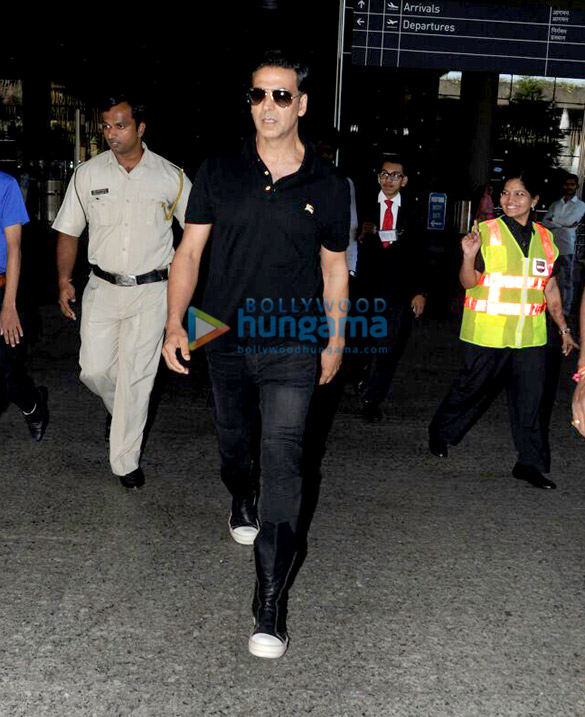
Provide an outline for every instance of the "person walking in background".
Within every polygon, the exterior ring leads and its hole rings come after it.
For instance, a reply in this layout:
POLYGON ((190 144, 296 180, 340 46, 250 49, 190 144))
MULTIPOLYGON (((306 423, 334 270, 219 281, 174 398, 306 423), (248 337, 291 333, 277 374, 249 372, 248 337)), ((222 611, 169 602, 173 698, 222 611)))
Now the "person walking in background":
POLYGON ((563 183, 563 196, 551 204, 547 213, 543 219, 543 225, 552 230, 560 255, 560 268, 558 280, 565 316, 570 317, 573 313, 574 296, 576 235, 577 227, 585 214, 585 203, 576 197, 579 184, 578 176, 573 174, 567 174, 563 183))
POLYGON ((474 217, 478 223, 495 218, 495 209, 492 198, 493 188, 488 182, 488 184, 480 185, 474 192, 475 197, 473 201, 474 206, 477 202, 477 208, 474 207, 474 217))
POLYGON ((407 170, 402 160, 394 158, 382 162, 378 176, 380 190, 365 219, 358 240, 358 259, 356 275, 357 295, 367 299, 371 310, 376 300, 382 299, 385 305, 384 314, 387 324, 386 337, 374 340, 376 349, 361 385, 362 415, 367 422, 376 423, 383 419, 381 404, 386 398, 397 366, 409 336, 413 318, 418 319, 425 309, 427 273, 426 251, 421 238, 421 227, 412 205, 402 192, 408 182, 407 170))
POLYGON ((42 440, 49 420, 48 401, 48 393, 46 387, 36 387, 25 368, 26 335, 17 305, 17 295, 20 277, 21 263, 21 246, 22 226, 30 221, 28 216, 20 188, 16 180, 5 172, 0 172, 0 372, 5 384, 7 399, 15 404, 22 412, 32 438, 37 442, 42 440))

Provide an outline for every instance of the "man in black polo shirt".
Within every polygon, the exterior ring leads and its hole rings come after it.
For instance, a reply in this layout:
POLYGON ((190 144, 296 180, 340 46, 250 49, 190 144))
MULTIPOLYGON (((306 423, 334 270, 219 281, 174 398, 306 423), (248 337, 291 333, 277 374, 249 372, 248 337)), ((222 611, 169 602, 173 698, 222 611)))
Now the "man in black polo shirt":
POLYGON ((296 556, 302 480, 300 473, 301 445, 306 416, 320 361, 320 384, 330 383, 340 366, 344 342, 340 326, 348 290, 348 275, 345 252, 348 243, 349 197, 347 182, 314 153, 313 149, 299 138, 298 123, 307 110, 306 68, 278 53, 269 53, 255 69, 248 97, 256 132, 238 155, 205 160, 196 178, 186 214, 187 225, 172 266, 169 287, 169 307, 163 355, 170 369, 187 374, 183 361, 189 361, 188 337, 181 323, 197 283, 201 254, 211 235, 210 270, 202 309, 231 327, 229 331, 206 346, 214 394, 222 479, 233 497, 228 529, 238 543, 254 544, 257 578, 253 606, 255 627, 248 644, 252 655, 276 659, 285 653, 288 643, 286 624, 287 583, 296 556), (262 497, 256 511, 257 492, 251 474, 251 435, 259 408, 261 417, 261 453, 262 497), (325 350, 320 355, 315 336, 323 334, 324 319, 318 307, 322 304, 332 327, 325 350))

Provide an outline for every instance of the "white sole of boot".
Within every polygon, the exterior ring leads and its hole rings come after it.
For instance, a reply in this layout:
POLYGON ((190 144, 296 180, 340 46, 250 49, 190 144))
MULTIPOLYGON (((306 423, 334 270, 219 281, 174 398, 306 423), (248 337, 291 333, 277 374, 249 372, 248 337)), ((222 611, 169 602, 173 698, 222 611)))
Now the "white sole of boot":
POLYGON ((243 545, 253 545, 259 531, 259 529, 253 526, 242 526, 235 528, 232 527, 228 519, 228 527, 231 536, 236 543, 243 545))
POLYGON ((258 633, 252 635, 249 639, 249 652, 256 657, 271 659, 276 659, 281 657, 286 653, 288 646, 288 640, 284 643, 276 637, 272 635, 262 633, 258 633))

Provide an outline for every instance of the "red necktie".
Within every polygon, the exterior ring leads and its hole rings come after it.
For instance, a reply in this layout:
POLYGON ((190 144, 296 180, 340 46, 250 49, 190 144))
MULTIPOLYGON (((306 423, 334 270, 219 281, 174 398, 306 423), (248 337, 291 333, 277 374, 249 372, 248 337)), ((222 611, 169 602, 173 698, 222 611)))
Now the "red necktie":
MULTIPOLYGON (((387 208, 384 215, 382 227, 382 231, 393 230, 394 222, 392 211, 392 207, 393 201, 388 199, 384 201, 387 206, 387 208)), ((382 241, 383 248, 388 248, 392 242, 382 241)))
POLYGON ((392 211, 392 207, 393 201, 388 199, 385 202, 387 206, 383 220, 382 230, 392 230, 394 222, 392 211))

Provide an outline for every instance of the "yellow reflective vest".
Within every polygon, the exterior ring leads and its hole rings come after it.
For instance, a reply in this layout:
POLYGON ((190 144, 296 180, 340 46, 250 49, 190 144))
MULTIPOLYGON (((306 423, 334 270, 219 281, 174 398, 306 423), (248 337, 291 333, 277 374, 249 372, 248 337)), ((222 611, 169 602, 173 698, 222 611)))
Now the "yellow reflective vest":
POLYGON ((527 258, 503 220, 499 218, 482 222, 479 227, 482 244, 481 251, 485 264, 485 270, 476 286, 466 291, 460 338, 464 341, 480 346, 496 348, 524 348, 545 345, 547 340, 545 313, 546 305, 544 290, 551 276, 554 263, 559 253, 550 231, 538 223, 533 223, 533 231, 527 258))

